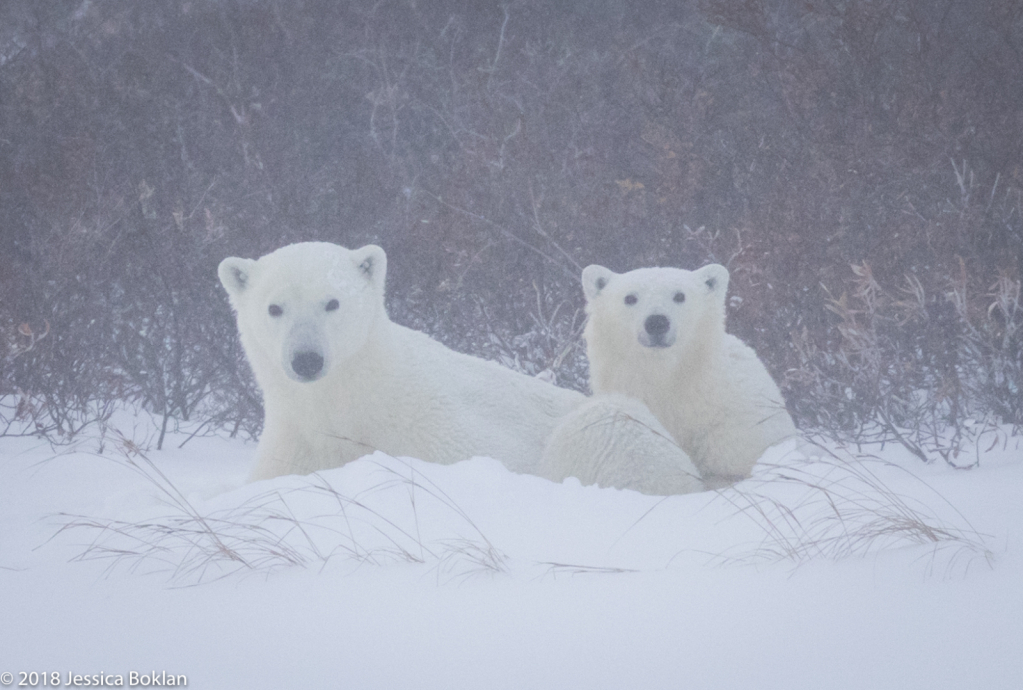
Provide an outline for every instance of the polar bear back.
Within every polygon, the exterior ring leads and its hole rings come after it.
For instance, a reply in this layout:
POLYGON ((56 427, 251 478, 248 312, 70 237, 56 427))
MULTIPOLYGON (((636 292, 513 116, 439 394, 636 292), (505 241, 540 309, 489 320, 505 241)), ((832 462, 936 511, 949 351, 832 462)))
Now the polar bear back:
POLYGON ((533 472, 542 453, 547 436, 559 419, 584 401, 580 393, 557 387, 491 362, 453 351, 419 332, 391 323, 369 347, 364 365, 352 375, 352 384, 341 406, 348 410, 370 445, 389 454, 414 456, 436 462, 449 463, 475 456, 494 457, 516 471, 533 472))
POLYGON ((583 483, 634 490, 655 495, 685 494, 704 490, 705 486, 698 471, 687 454, 640 400, 622 395, 611 394, 594 396, 567 415, 558 425, 547 442, 541 474, 556 481, 575 476, 583 483))

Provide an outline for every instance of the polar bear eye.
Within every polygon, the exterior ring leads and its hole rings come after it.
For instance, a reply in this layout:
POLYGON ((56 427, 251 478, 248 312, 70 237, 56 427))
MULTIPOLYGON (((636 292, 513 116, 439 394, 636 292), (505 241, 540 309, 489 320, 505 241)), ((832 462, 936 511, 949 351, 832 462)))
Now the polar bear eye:
POLYGON ((278 317, 282 315, 283 311, 282 307, 276 304, 271 304, 268 308, 268 313, 273 317, 278 317))
POLYGON ((635 294, 628 294, 624 299, 625 305, 633 305, 637 303, 638 299, 635 294))
POLYGON ((331 299, 327 304, 325 308, 327 312, 337 310, 339 307, 339 301, 336 299, 331 299))
POLYGON ((673 298, 674 302, 681 303, 685 302, 686 298, 684 292, 678 291, 680 292, 676 292, 673 298))

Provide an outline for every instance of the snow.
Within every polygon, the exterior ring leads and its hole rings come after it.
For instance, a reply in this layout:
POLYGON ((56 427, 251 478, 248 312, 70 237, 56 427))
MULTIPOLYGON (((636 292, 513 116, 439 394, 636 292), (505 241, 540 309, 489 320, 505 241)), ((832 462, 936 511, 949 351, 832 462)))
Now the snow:
POLYGON ((108 433, 56 449, 38 438, 0 437, 0 672, 25 672, 120 676, 127 687, 129 672, 185 674, 190 688, 828 688, 870 689, 1023 688, 1023 439, 1004 428, 973 470, 957 471, 940 461, 927 465, 895 446, 832 450, 838 455, 813 458, 791 442, 768 452, 754 477, 732 489, 666 498, 513 474, 493 459, 478 458, 448 466, 375 454, 328 473, 245 484, 256 445, 218 437, 169 434, 163 451, 152 450, 153 426, 145 416, 121 415, 108 433))

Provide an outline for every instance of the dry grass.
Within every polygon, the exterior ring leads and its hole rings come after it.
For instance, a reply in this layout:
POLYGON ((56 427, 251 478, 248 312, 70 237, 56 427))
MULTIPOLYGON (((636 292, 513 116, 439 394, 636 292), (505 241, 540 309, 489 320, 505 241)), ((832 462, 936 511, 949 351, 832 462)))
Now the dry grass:
POLYGON ((640 571, 636 569, 610 566, 597 566, 556 562, 547 561, 538 563, 537 565, 546 567, 544 577, 548 576, 554 579, 562 575, 591 575, 595 574, 600 575, 612 574, 635 573, 640 571))
POLYGON ((357 564, 383 565, 398 562, 432 564, 440 580, 463 579, 475 574, 505 571, 505 557, 442 489, 408 465, 408 474, 378 463, 384 480, 357 496, 343 495, 318 473, 305 478, 300 487, 263 492, 234 507, 203 514, 140 449, 122 436, 117 462, 141 475, 158 492, 169 513, 139 523, 60 513, 61 526, 55 536, 69 532, 89 534, 90 540, 74 561, 109 560, 108 572, 124 566, 133 572, 163 572, 177 587, 198 584, 237 574, 269 575, 283 567, 321 568, 338 559, 357 564), (429 501, 453 513, 466 536, 429 540, 421 535, 419 516, 421 503, 429 501), (370 506, 372 495, 401 493, 398 500, 383 501, 388 509, 370 506), (297 516, 296 505, 323 507, 317 514, 297 516))
MULTIPOLYGON (((288 488, 263 492, 225 510, 201 512, 132 440, 119 436, 115 461, 139 474, 156 489, 169 512, 140 522, 61 514, 58 534, 88 534, 89 540, 74 561, 100 560, 109 562, 108 572, 123 566, 131 572, 164 573, 174 586, 197 585, 229 576, 254 574, 266 577, 283 568, 322 569, 338 561, 356 565, 425 564, 444 582, 507 571, 507 558, 484 534, 466 512, 442 488, 407 463, 400 467, 376 462, 380 481, 355 495, 344 495, 322 476, 315 473, 288 488), (423 536, 437 531, 437 518, 445 513, 456 518, 446 537, 423 536)), ((866 454, 840 456, 820 446, 822 458, 794 452, 777 463, 760 463, 753 478, 717 491, 716 500, 729 504, 732 518, 743 517, 757 526, 759 539, 710 553, 710 564, 725 565, 786 561, 797 565, 812 561, 858 558, 895 549, 924 546, 930 575, 942 564, 948 574, 967 571, 977 559, 990 563, 993 557, 983 537, 956 508, 918 477, 897 466, 866 454), (893 490, 881 476, 904 472, 921 490, 910 496, 893 490)), ((592 566, 545 560, 545 576, 636 573, 631 568, 592 566)), ((639 519, 637 524, 665 501, 667 496, 639 519)))
POLYGON ((753 545, 743 544, 713 556, 714 562, 743 564, 760 561, 787 561, 798 564, 814 560, 840 560, 866 556, 889 550, 917 546, 928 546, 928 570, 931 574, 939 563, 944 563, 947 574, 966 569, 979 558, 990 564, 993 557, 982 536, 956 508, 919 477, 896 465, 868 455, 842 457, 821 446, 822 458, 786 458, 784 464, 760 463, 753 478, 718 491, 718 497, 736 509, 734 515, 748 518, 762 531, 763 538, 753 545), (922 500, 892 490, 879 475, 891 472, 903 473, 945 510, 958 525, 953 524, 922 500))

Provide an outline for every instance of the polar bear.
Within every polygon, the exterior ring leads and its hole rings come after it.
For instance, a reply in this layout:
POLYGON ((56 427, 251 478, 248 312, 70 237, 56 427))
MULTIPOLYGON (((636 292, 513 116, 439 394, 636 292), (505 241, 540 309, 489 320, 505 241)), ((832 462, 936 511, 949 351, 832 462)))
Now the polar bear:
POLYGON ((561 420, 548 439, 544 453, 544 476, 559 482, 570 476, 578 478, 584 485, 594 484, 632 490, 655 495, 672 495, 702 491, 706 488, 696 467, 670 434, 641 401, 621 395, 611 394, 593 396, 561 420))
MULTIPOLYGON (((287 474, 302 474, 339 466, 376 450, 446 464, 480 455, 498 459, 512 470, 561 479, 557 473, 547 472, 543 453, 547 439, 559 422, 587 400, 583 395, 513 371, 494 363, 452 351, 425 335, 391 322, 384 305, 387 260, 384 250, 374 244, 353 250, 329 243, 310 242, 285 246, 259 259, 225 258, 217 271, 236 314, 242 345, 264 397, 265 420, 252 480, 287 474)), ((611 452, 612 462, 631 463, 630 435, 611 452)), ((610 485, 598 472, 591 473, 594 482, 610 485)), ((683 464, 689 460, 679 450, 674 455, 683 464)), ((635 468, 649 474, 662 468, 635 468)))
POLYGON ((769 447, 797 433, 778 388, 753 350, 725 330, 725 303, 730 274, 724 266, 711 264, 694 271, 671 268, 643 268, 620 274, 598 265, 590 265, 581 273, 588 317, 584 333, 590 366, 591 387, 595 394, 617 393, 642 400, 688 454, 709 486, 722 486, 748 476, 759 457, 769 447))

